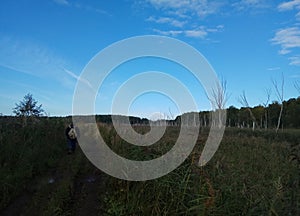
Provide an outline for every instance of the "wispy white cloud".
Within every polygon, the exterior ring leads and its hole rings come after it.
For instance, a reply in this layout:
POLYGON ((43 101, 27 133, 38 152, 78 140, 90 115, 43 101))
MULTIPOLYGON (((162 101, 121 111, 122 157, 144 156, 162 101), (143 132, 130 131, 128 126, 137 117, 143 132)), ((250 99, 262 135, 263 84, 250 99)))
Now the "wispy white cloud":
POLYGON ((225 3, 221 1, 211 0, 212 1, 204 0, 145 0, 149 5, 160 11, 161 16, 150 16, 145 20, 149 22, 154 22, 162 25, 157 27, 157 26, 152 30, 156 33, 163 35, 176 37, 177 36, 182 36, 195 38, 202 39, 206 39, 209 34, 223 31, 224 25, 219 25, 218 27, 210 28, 203 26, 199 26, 203 19, 210 15, 218 13, 220 9, 225 3))
MULTIPOLYGON (((279 4, 277 7, 278 11, 282 12, 294 10, 297 11, 295 16, 296 18, 296 23, 297 24, 292 27, 288 27, 281 29, 277 30, 274 37, 271 40, 273 44, 281 45, 281 49, 278 53, 284 55, 288 54, 292 54, 292 53, 296 48, 300 48, 300 29, 297 23, 300 19, 300 0, 290 0, 292 1, 287 1, 279 4)), ((287 59, 291 60, 290 61, 290 65, 300 66, 300 56, 295 54, 287 59)))
POLYGON ((0 37, 0 65, 5 67, 19 72, 31 74, 36 76, 40 76, 49 75, 56 76, 56 73, 59 69, 59 67, 63 67, 66 63, 64 59, 53 52, 44 46, 39 44, 35 42, 22 40, 9 37, 0 37))
POLYGON ((153 31, 159 34, 167 36, 174 36, 172 37, 180 36, 184 36, 192 38, 198 38, 202 39, 206 38, 209 33, 213 33, 222 31, 224 26, 220 25, 214 28, 206 28, 205 26, 201 26, 197 28, 191 29, 173 30, 165 30, 153 29, 153 31))
POLYGON ((104 10, 90 5, 77 3, 74 3, 72 6, 76 7, 74 8, 82 9, 88 11, 93 11, 100 14, 111 16, 112 15, 108 12, 104 10))
POLYGON ((298 11, 295 16, 298 21, 300 20, 300 0, 294 0, 286 2, 285 2, 278 5, 278 7, 277 7, 280 12, 295 10, 298 11))
POLYGON ((63 67, 63 71, 73 78, 77 80, 78 81, 85 83, 85 84, 96 92, 97 91, 93 89, 93 87, 89 81, 85 79, 80 76, 77 75, 73 72, 64 68, 63 67))
POLYGON ((51 81, 58 82, 63 86, 67 88, 74 89, 74 82, 64 72, 63 68, 69 67, 70 63, 64 58, 50 49, 43 45, 36 42, 5 36, 7 37, 0 37, 0 66, 20 73, 28 74, 33 76, 48 79, 50 83, 51 81))
POLYGON ((291 56, 293 57, 289 57, 290 63, 288 64, 296 66, 300 66, 300 56, 291 56))
POLYGON ((268 0, 241 0, 232 4, 232 6, 236 9, 240 11, 243 11, 251 9, 263 9, 271 7, 271 5, 268 0))
POLYGON ((300 20, 300 10, 295 16, 298 21, 300 20))
POLYGON ((217 12, 223 3, 219 1, 197 0, 199 1, 191 0, 147 0, 150 4, 154 6, 155 8, 165 10, 176 11, 178 15, 179 14, 185 15, 186 14, 193 14, 197 15, 201 17, 204 17, 217 12))
POLYGON ((5 64, 7 63, 0 62, 0 67, 2 67, 16 72, 28 74, 35 76, 37 76, 29 71, 27 71, 18 67, 15 67, 11 65, 5 64))
POLYGON ((52 0, 56 3, 60 5, 68 6, 88 11, 92 11, 98 13, 106 15, 110 15, 108 16, 112 15, 110 14, 106 11, 102 9, 86 4, 78 3, 79 2, 71 3, 70 1, 66 0, 52 0))
POLYGON ((270 67, 272 68, 267 68, 268 71, 274 71, 282 69, 279 67, 270 67))
POLYGON ((69 70, 68 70, 64 68, 63 69, 64 73, 65 72, 73 78, 77 80, 79 80, 79 76, 78 76, 74 73, 69 70))
POLYGON ((182 34, 184 32, 181 30, 171 30, 165 31, 157 29, 153 29, 154 32, 158 34, 166 36, 170 36, 175 37, 182 34))
POLYGON ((296 9, 300 9, 300 0, 291 0, 293 1, 284 2, 278 5, 278 7, 277 7, 279 11, 284 11, 296 9))
POLYGON ((193 37, 201 39, 207 39, 211 33, 221 32, 224 30, 224 26, 220 25, 214 28, 210 28, 206 26, 203 28, 194 28, 202 22, 209 16, 223 14, 224 10, 228 11, 228 9, 234 11, 238 10, 261 11, 260 9, 266 9, 271 7, 274 3, 270 0, 242 0, 236 1, 232 4, 230 1, 204 0, 146 0, 146 2, 157 10, 161 11, 161 17, 156 17, 150 16, 146 21, 151 21, 160 24, 167 24, 173 27, 177 27, 174 29, 166 30, 165 25, 160 28, 156 27, 155 32, 160 34, 174 36, 183 35, 187 37, 193 37))
MULTIPOLYGON (((208 0, 144 0, 158 10, 160 10, 169 14, 173 14, 177 17, 183 18, 196 16, 202 18, 204 18, 210 15, 218 14, 222 14, 224 8, 227 12, 228 10, 248 11, 259 11, 273 7, 274 3, 272 0, 239 0, 232 3, 230 1, 208 0)), ((297 2, 300 0, 293 0, 297 2)))
POLYGON ((281 46, 281 51, 280 49, 279 53, 284 55, 290 53, 293 48, 300 48, 300 28, 298 27, 288 27, 290 28, 286 28, 278 30, 275 35, 271 40, 272 43, 281 46))
POLYGON ((206 37, 208 33, 203 29, 200 29, 196 30, 189 30, 185 31, 185 35, 188 37, 201 38, 202 38, 206 37))
POLYGON ((70 3, 66 0, 52 0, 56 3, 62 5, 69 5, 70 3))
POLYGON ((175 27, 183 27, 185 25, 186 21, 181 21, 174 18, 168 17, 162 17, 156 18, 152 16, 145 20, 147 21, 154 22, 160 24, 169 24, 175 27))
POLYGON ((157 7, 174 8, 179 8, 188 6, 190 1, 188 0, 148 0, 148 2, 150 2, 152 4, 157 7))
POLYGON ((213 32, 211 33, 218 32, 222 32, 224 29, 224 25, 219 25, 214 28, 207 28, 206 31, 209 32, 213 32))

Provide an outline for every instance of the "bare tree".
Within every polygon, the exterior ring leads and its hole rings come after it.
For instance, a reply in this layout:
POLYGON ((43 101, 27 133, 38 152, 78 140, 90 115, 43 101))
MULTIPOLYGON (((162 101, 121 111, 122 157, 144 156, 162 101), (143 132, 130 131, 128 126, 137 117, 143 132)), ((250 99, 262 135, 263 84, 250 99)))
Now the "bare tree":
POLYGON ((294 84, 294 86, 300 95, 300 81, 296 81, 294 84))
POLYGON ((280 86, 279 85, 277 81, 272 79, 272 81, 277 97, 280 104, 280 113, 279 113, 277 125, 276 130, 276 134, 278 131, 280 126, 283 110, 284 91, 284 78, 283 74, 282 74, 280 86))
POLYGON ((226 80, 223 79, 221 83, 220 84, 216 84, 216 87, 212 89, 212 96, 208 98, 216 109, 224 109, 229 97, 227 93, 227 84, 226 80))
POLYGON ((213 106, 216 110, 218 113, 218 124, 219 128, 222 127, 222 126, 226 120, 226 114, 225 105, 229 98, 227 91, 227 84, 226 80, 222 79, 221 83, 216 83, 216 85, 213 89, 212 87, 212 92, 211 96, 208 96, 208 98, 213 106))
POLYGON ((170 106, 168 110, 169 110, 169 119, 170 119, 169 123, 172 127, 174 124, 174 116, 170 108, 170 106))
POLYGON ((266 130, 268 127, 268 116, 267 107, 270 101, 271 91, 271 89, 269 88, 267 89, 266 90, 267 98, 265 102, 263 103, 265 115, 265 122, 264 124, 266 130))
POLYGON ((240 97, 238 99, 239 103, 243 106, 246 107, 250 114, 250 116, 252 120, 252 128, 253 132, 255 130, 256 120, 256 119, 251 110, 248 102, 247 99, 245 92, 244 90, 242 95, 240 95, 240 97))

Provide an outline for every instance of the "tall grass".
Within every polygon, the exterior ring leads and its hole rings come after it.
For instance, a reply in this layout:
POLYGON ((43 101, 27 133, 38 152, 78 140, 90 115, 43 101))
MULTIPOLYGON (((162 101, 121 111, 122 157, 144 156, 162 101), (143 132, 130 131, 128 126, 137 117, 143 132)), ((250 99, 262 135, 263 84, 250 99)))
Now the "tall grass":
MULTIPOLYGON (((110 180, 110 193, 106 196, 107 212, 112 215, 297 215, 299 211, 300 195, 299 184, 299 163, 290 159, 295 150, 293 147, 299 138, 295 133, 282 133, 278 135, 271 131, 267 133, 261 132, 254 134, 249 131, 234 129, 227 129, 223 140, 216 154, 206 167, 200 168, 196 166, 208 131, 204 129, 191 156, 178 168, 164 177, 154 180, 143 182, 130 182, 114 179, 110 180)), ((175 139, 174 129, 168 131, 160 143, 151 151, 156 153, 163 152, 167 146, 165 142, 170 142, 175 139)), ((121 141, 113 144, 125 155, 133 155, 143 161, 143 151, 120 147, 125 144, 121 141)))
MULTIPOLYGON (((117 179, 109 176, 105 177, 104 187, 94 186, 99 195, 101 210, 101 215, 264 215, 300 215, 299 167, 300 131, 296 130, 281 131, 277 134, 273 131, 254 131, 242 129, 227 128, 220 147, 212 159, 205 167, 197 167, 198 161, 209 131, 206 127, 201 129, 197 143, 191 155, 185 160, 183 164, 169 174, 157 179, 141 182, 133 182, 117 179)), ((75 197, 76 187, 75 182, 78 177, 95 169, 85 157, 79 148, 74 155, 66 155, 66 142, 64 134, 66 118, 42 118, 37 122, 29 124, 25 127, 18 126, 17 122, 10 121, 0 122, 0 211, 22 193, 32 187, 32 183, 36 183, 31 202, 24 214, 29 215, 73 215, 77 207, 75 197), (53 184, 48 184, 48 178, 55 174, 58 180, 53 184)), ((179 127, 168 127, 164 136, 158 143, 148 147, 135 146, 122 140, 111 125, 98 124, 101 134, 110 148, 120 155, 133 160, 148 160, 159 157, 169 151, 178 137, 179 127)), ((150 130, 146 127, 134 127, 136 131, 143 134, 150 130)))
POLYGON ((59 159, 62 155, 65 149, 64 134, 64 122, 60 119, 51 120, 44 118, 37 122, 33 122, 25 127, 21 127, 18 123, 2 122, 1 120, 0 131, 0 191, 1 195, 0 202, 0 209, 4 208, 10 201, 24 190, 32 179, 45 173, 50 169, 55 167, 59 159))

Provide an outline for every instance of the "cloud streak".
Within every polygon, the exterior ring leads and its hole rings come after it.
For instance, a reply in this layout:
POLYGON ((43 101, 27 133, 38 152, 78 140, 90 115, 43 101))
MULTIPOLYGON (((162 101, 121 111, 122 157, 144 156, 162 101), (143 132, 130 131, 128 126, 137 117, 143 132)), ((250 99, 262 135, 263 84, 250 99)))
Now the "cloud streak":
POLYGON ((298 9, 299 11, 300 7, 300 0, 291 0, 293 1, 284 2, 278 5, 278 7, 277 7, 279 11, 286 11, 296 9, 298 9))
POLYGON ((66 61, 45 47, 34 42, 21 40, 10 37, 2 37, 0 40, 0 65, 11 69, 16 71, 33 75, 38 76, 57 76, 56 72, 60 69, 58 68, 66 64, 66 61))
POLYGON ((293 57, 289 57, 290 63, 288 64, 296 66, 300 66, 300 56, 291 56, 293 57))
POLYGON ((70 3, 66 0, 52 0, 56 3, 62 5, 70 5, 70 3))
POLYGON ((237 2, 236 2, 232 4, 233 8, 234 8, 239 11, 252 10, 265 9, 271 7, 271 6, 267 0, 242 0, 237 2))
POLYGON ((290 1, 279 4, 277 8, 278 8, 279 11, 282 12, 294 10, 298 11, 295 16, 298 21, 300 20, 300 0, 292 0, 294 1, 290 1))
POLYGON ((268 71, 271 71, 280 70, 280 67, 270 67, 272 68, 267 68, 268 71))
POLYGON ((207 35, 208 34, 207 31, 203 30, 204 29, 201 29, 197 30, 189 30, 185 31, 185 35, 188 37, 201 38, 205 38, 207 35))
POLYGON ((149 3, 157 9, 159 9, 169 11, 176 11, 177 14, 183 16, 189 16, 190 14, 199 16, 200 17, 205 17, 211 14, 213 14, 217 12, 223 3, 220 3, 220 1, 212 1, 202 0, 198 1, 190 0, 147 0, 148 4, 149 3))
POLYGON ((145 20, 147 21, 154 22, 160 24, 170 24, 171 26, 178 27, 183 27, 186 23, 186 21, 181 21, 174 18, 168 17, 162 17, 156 18, 152 16, 145 20))
POLYGON ((69 64, 66 59, 58 55, 46 47, 42 45, 32 41, 22 40, 11 37, 0 37, 0 66, 20 73, 26 74, 37 77, 49 79, 49 81, 59 81, 63 86, 68 88, 71 87, 70 72, 68 77, 66 76, 63 69, 69 64))
POLYGON ((199 20, 207 16, 212 14, 217 13, 222 4, 218 1, 212 1, 202 0, 198 1, 190 0, 147 0, 147 2, 157 10, 159 10, 162 12, 162 16, 158 17, 150 16, 145 20, 149 22, 153 22, 157 24, 164 25, 159 28, 153 28, 153 31, 158 34, 175 37, 180 36, 191 38, 195 38, 204 39, 211 33, 221 32, 225 26, 221 25, 214 28, 208 28, 204 26, 196 27, 199 20), (172 27, 166 30, 166 25, 172 27))
POLYGON ((53 0, 56 4, 64 6, 68 6, 88 11, 92 11, 100 14, 111 16, 111 14, 110 14, 106 11, 102 9, 100 9, 90 5, 78 3, 79 2, 73 3, 69 2, 71 1, 65 0, 53 0))
MULTIPOLYGON (((292 26, 294 27, 288 27, 281 29, 277 30, 274 37, 271 40, 272 43, 281 46, 281 49, 279 50, 279 54, 284 55, 291 54, 295 49, 300 48, 300 28, 296 25, 292 26)), ((300 0, 293 0, 281 3, 277 6, 278 11, 281 12, 296 10, 297 12, 295 16, 296 17, 296 21, 300 21, 300 0)), ((299 55, 295 55, 288 58, 290 61, 289 65, 291 65, 300 66, 300 57, 299 55)))
MULTIPOLYGON (((245 11, 250 10, 258 10, 270 8, 272 7, 272 1, 268 0, 243 0, 235 1, 234 3, 230 3, 230 1, 203 0, 145 0, 147 2, 158 10, 164 11, 170 14, 170 13, 177 14, 177 17, 184 17, 197 16, 201 18, 204 18, 210 15, 216 14, 222 12, 222 9, 231 10, 245 11)), ((294 0, 297 1, 299 0, 294 0)))
POLYGON ((71 71, 64 68, 63 67, 63 71, 71 77, 77 80, 78 81, 82 82, 92 89, 92 90, 96 92, 91 84, 88 80, 84 79, 81 77, 77 75, 71 71))
POLYGON ((206 28, 205 26, 201 26, 197 28, 193 29, 177 30, 165 30, 153 29, 153 31, 159 34, 167 36, 171 36, 175 37, 180 36, 184 36, 190 38, 194 38, 205 39, 209 33, 213 33, 220 32, 222 31, 224 27, 221 25, 218 26, 214 28, 206 28))
POLYGON ((278 30, 275 35, 271 40, 272 43, 281 46, 281 50, 278 52, 283 55, 290 53, 292 49, 296 48, 300 48, 300 28, 298 27, 288 27, 290 28, 286 28, 278 30))

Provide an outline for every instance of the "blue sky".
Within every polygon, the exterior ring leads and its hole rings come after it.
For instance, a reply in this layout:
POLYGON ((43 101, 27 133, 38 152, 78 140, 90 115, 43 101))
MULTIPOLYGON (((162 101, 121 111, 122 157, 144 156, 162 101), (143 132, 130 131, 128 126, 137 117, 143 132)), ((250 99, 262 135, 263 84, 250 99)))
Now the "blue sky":
MULTIPOLYGON (((74 89, 82 71, 91 58, 104 48, 120 40, 135 36, 150 35, 159 35, 173 37, 183 41, 197 49, 211 64, 218 76, 227 81, 227 90, 230 96, 226 106, 233 105, 240 108, 237 98, 245 91, 250 105, 254 106, 266 101, 266 88, 272 88, 272 79, 279 81, 283 73, 285 81, 284 95, 285 99, 299 96, 292 83, 300 80, 300 0, 275 1, 267 0, 226 0, 222 1, 190 0, 113 0, 109 1, 97 0, 2 0, 0 8, 0 88, 0 113, 11 116, 14 105, 22 99, 25 94, 30 93, 42 104, 48 115, 55 116, 71 115, 74 89)), ((203 91, 187 72, 167 62, 150 59, 149 62, 143 60, 122 65, 108 77, 101 88, 95 103, 97 113, 104 114, 111 112, 112 99, 117 88, 130 77, 140 72, 150 70, 160 70, 178 78, 189 88, 197 103, 199 110, 210 110, 210 104, 203 91), (154 62, 157 67, 150 67, 154 62)), ((153 113, 158 112, 176 116, 180 112, 171 99, 156 93, 148 93, 137 98, 129 109, 129 114, 149 118, 153 113)), ((272 90, 271 100, 276 100, 275 89, 272 90)))

